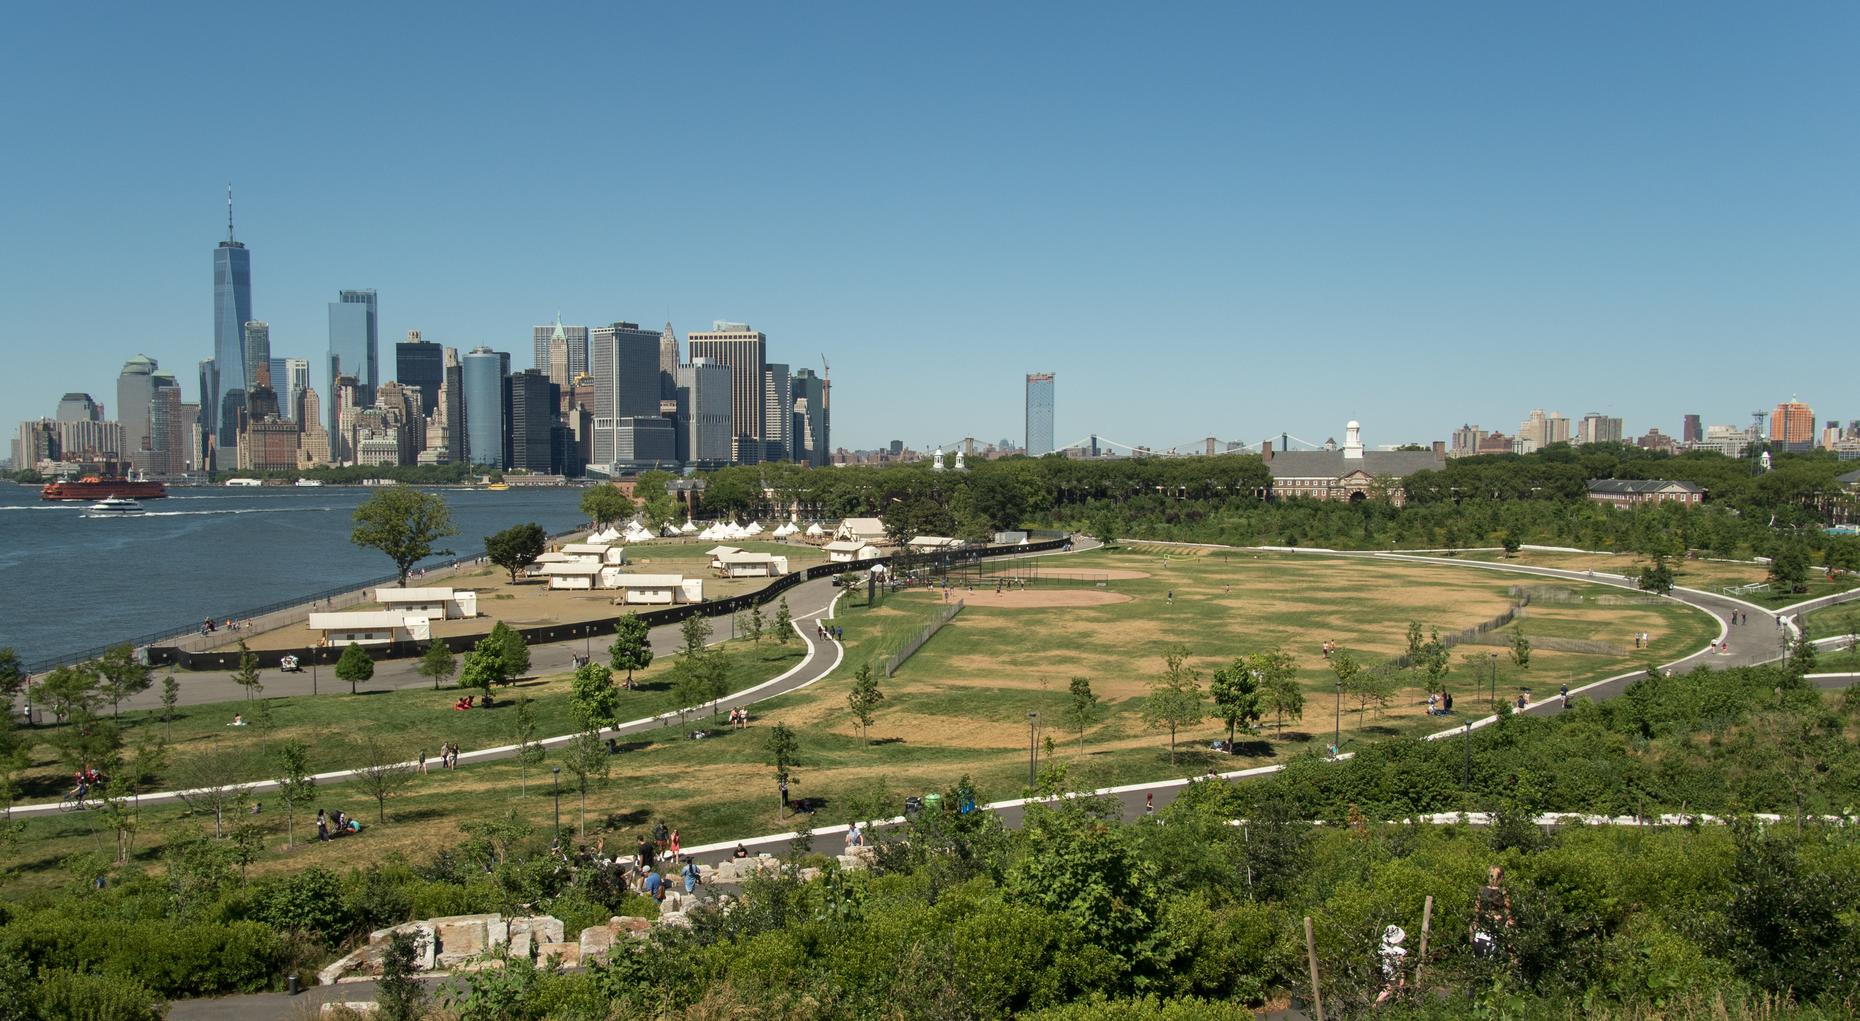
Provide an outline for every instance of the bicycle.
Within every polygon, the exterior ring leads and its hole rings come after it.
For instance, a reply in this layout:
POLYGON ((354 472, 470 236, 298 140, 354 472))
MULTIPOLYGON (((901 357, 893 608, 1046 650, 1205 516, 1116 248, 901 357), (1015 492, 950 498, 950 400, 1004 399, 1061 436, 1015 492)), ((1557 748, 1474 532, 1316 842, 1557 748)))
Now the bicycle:
POLYGON ((87 801, 87 792, 83 793, 74 790, 66 793, 59 803, 59 812, 72 812, 84 810, 90 807, 87 801))

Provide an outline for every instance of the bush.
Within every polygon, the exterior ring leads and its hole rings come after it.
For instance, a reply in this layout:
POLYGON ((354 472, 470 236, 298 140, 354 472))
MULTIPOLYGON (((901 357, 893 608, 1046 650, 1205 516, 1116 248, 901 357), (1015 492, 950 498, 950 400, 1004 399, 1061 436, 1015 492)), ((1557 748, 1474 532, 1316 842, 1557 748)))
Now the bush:
POLYGON ((287 877, 261 882, 254 892, 254 919, 281 930, 307 933, 329 945, 340 943, 351 931, 353 919, 337 876, 325 868, 314 867, 287 877))
POLYGON ((47 1019, 71 1019, 85 1021, 160 1021, 165 1015, 165 1004, 142 984, 117 977, 79 973, 63 969, 52 969, 40 973, 34 997, 37 1017, 47 1019))
POLYGON ((253 921, 176 923, 165 920, 122 922, 60 917, 49 910, 0 929, 0 956, 20 960, 34 969, 64 968, 138 983, 163 996, 213 994, 262 990, 279 971, 289 950, 283 937, 265 925, 253 921))

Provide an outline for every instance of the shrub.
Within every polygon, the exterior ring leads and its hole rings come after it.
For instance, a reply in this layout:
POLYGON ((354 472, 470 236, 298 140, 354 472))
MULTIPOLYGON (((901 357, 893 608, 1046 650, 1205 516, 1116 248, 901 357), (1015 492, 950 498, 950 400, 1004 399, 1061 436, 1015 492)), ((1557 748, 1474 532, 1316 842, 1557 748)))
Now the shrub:
POLYGON ((64 969, 51 969, 40 973, 34 997, 37 1017, 47 1019, 81 1019, 85 1021, 160 1021, 165 1015, 165 1005, 148 988, 137 982, 114 976, 84 974, 64 969))
POLYGON ((287 877, 262 882, 255 891, 255 919, 278 929, 307 933, 330 945, 338 943, 351 931, 353 920, 338 878, 326 868, 313 867, 287 877))

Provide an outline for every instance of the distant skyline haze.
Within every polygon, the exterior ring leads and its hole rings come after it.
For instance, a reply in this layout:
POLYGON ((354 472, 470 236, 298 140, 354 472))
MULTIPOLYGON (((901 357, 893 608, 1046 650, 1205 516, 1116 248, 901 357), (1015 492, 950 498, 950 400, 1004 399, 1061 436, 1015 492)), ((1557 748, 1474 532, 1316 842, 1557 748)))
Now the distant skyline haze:
POLYGON ((1851 369, 1860 309, 1860 176, 1859 6, 1814 2, 1762 9, 1724 4, 1182 6, 1096 10, 1045 4, 892 8, 722 4, 693 9, 409 5, 370 11, 366 32, 321 10, 34 6, 11 12, 0 55, 14 158, 3 163, 0 420, 50 416, 68 390, 113 404, 123 363, 147 353, 196 400, 199 362, 231 339, 213 320, 212 254, 227 235, 223 194, 230 180, 251 276, 249 318, 269 323, 271 357, 308 359, 327 414, 328 305, 345 289, 377 292, 383 377, 408 330, 464 353, 484 344, 527 368, 536 324, 673 323, 681 338, 726 319, 766 333, 769 360, 817 371, 831 360, 834 447, 924 446, 1024 436, 1026 374, 1056 372, 1053 437, 1060 446, 1094 433, 1126 443, 1197 450, 1202 436, 1257 444, 1284 431, 1320 442, 1360 419, 1366 445, 1446 439, 1463 421, 1510 433, 1532 408, 1623 417, 1628 435, 1680 432, 1683 414, 1734 425, 1797 394, 1822 419, 1860 418, 1851 369))

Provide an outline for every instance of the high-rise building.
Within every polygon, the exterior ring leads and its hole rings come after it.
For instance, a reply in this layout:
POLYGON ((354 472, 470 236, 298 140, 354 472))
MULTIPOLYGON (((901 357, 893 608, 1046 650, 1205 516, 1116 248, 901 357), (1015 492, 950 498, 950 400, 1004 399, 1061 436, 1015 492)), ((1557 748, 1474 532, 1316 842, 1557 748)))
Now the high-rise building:
POLYGON ((260 321, 247 321, 243 327, 243 340, 242 355, 244 370, 244 388, 249 395, 261 385, 271 386, 270 374, 271 350, 268 323, 260 321))
POLYGON ((1619 418, 1604 416, 1596 412, 1589 412, 1578 422, 1577 433, 1574 442, 1579 445, 1599 443, 1621 442, 1623 435, 1623 421, 1619 418))
POLYGON ((564 325, 558 313, 553 323, 533 327, 533 367, 550 374, 550 354, 552 341, 560 340, 565 350, 566 370, 564 378, 559 380, 551 379, 561 385, 568 385, 576 376, 589 371, 590 328, 586 326, 564 325))
POLYGON ((1026 376, 1025 385, 1025 427, 1026 449, 1029 456, 1040 456, 1052 452, 1055 446, 1053 414, 1054 410, 1054 373, 1033 373, 1026 376))
POLYGON ((465 437, 464 461, 468 464, 496 468, 504 467, 505 402, 506 380, 509 375, 509 355, 481 345, 462 357, 461 362, 463 432, 465 437))
MULTIPOLYGON (((180 474, 192 469, 194 438, 198 423, 187 412, 188 406, 181 399, 181 390, 173 375, 155 374, 150 377, 150 395, 146 444, 140 465, 143 470, 153 474, 180 474)), ((129 443, 127 433, 124 442, 129 443)))
POLYGON ((669 462, 676 459, 676 439, 673 424, 660 417, 659 334, 639 328, 635 323, 620 322, 590 331, 590 366, 594 387, 593 408, 593 464, 603 466, 669 462))
POLYGON ((552 431, 556 423, 560 400, 560 387, 539 370, 531 369, 513 374, 509 380, 510 418, 505 468, 559 474, 563 471, 560 459, 554 456, 552 431))
POLYGON ((1458 429, 1454 430, 1449 449, 1449 456, 1454 457, 1472 456, 1477 453, 1487 432, 1476 425, 1464 424, 1458 429))
POLYGON ((309 361, 303 358, 273 357, 270 361, 271 385, 277 393, 280 406, 280 416, 295 422, 303 422, 303 397, 309 385, 309 361))
POLYGON ((321 398, 313 387, 306 387, 301 403, 302 416, 299 422, 298 463, 303 466, 328 465, 332 461, 330 433, 322 423, 321 408, 321 398))
POLYGON ((823 380, 809 369, 799 369, 792 376, 793 412, 793 439, 795 450, 795 459, 817 467, 825 466, 829 459, 828 421, 823 380))
POLYGON ((1771 413, 1769 438, 1772 449, 1779 451, 1803 452, 1813 449, 1815 438, 1815 415, 1810 407, 1793 398, 1789 401, 1777 404, 1771 413))
POLYGON ((688 356, 694 360, 701 357, 729 368, 732 382, 732 433, 735 461, 752 462, 760 459, 765 421, 765 376, 767 337, 742 323, 714 322, 711 332, 694 332, 687 336, 688 356))
POLYGON ((677 373, 682 362, 679 353, 679 343, 672 325, 668 320, 660 336, 659 363, 662 401, 676 401, 677 373))
POLYGON ((1530 453, 1556 443, 1564 443, 1570 441, 1570 421, 1555 411, 1547 413, 1541 409, 1533 409, 1526 420, 1520 425, 1513 449, 1518 453, 1530 453))
POLYGON ((698 356, 688 365, 680 366, 676 371, 676 389, 678 431, 676 457, 687 465, 716 466, 729 463, 732 447, 731 371, 728 367, 698 356))
MULTIPOLYGON (((375 390, 382 380, 378 363, 378 308, 376 291, 370 290, 340 290, 338 301, 328 304, 329 342, 327 361, 327 378, 334 393, 334 381, 341 376, 351 377, 358 388, 357 405, 366 407, 373 403, 375 390)), ((332 435, 339 430, 332 426, 332 435)))
POLYGON ((205 419, 213 425, 221 444, 230 447, 236 443, 237 413, 228 415, 222 407, 230 391, 244 388, 246 379, 244 356, 244 324, 254 319, 252 306, 250 252, 234 237, 231 189, 229 185, 227 197, 228 236, 213 252, 214 279, 214 388, 210 394, 203 390, 201 402, 205 419))
POLYGON ((444 381, 444 349, 441 345, 423 340, 420 331, 409 331, 406 341, 396 344, 396 378, 402 385, 418 390, 425 413, 431 416, 438 407, 440 389, 444 381))
POLYGON ((1682 427, 1682 442, 1688 445, 1700 442, 1704 439, 1704 430, 1700 414, 1687 414, 1683 416, 1682 427))
POLYGON ((125 363, 118 377, 115 402, 118 421, 123 424, 126 453, 136 467, 146 471, 151 469, 148 453, 151 448, 150 437, 151 404, 154 394, 157 362, 145 355, 137 355, 125 363))
POLYGON ((765 366, 763 381, 764 393, 764 441, 763 460, 784 461, 797 459, 793 452, 793 401, 791 377, 788 364, 770 363, 765 366))
POLYGON ((59 401, 56 411, 56 421, 63 422, 102 421, 102 409, 88 393, 68 392, 59 401))

